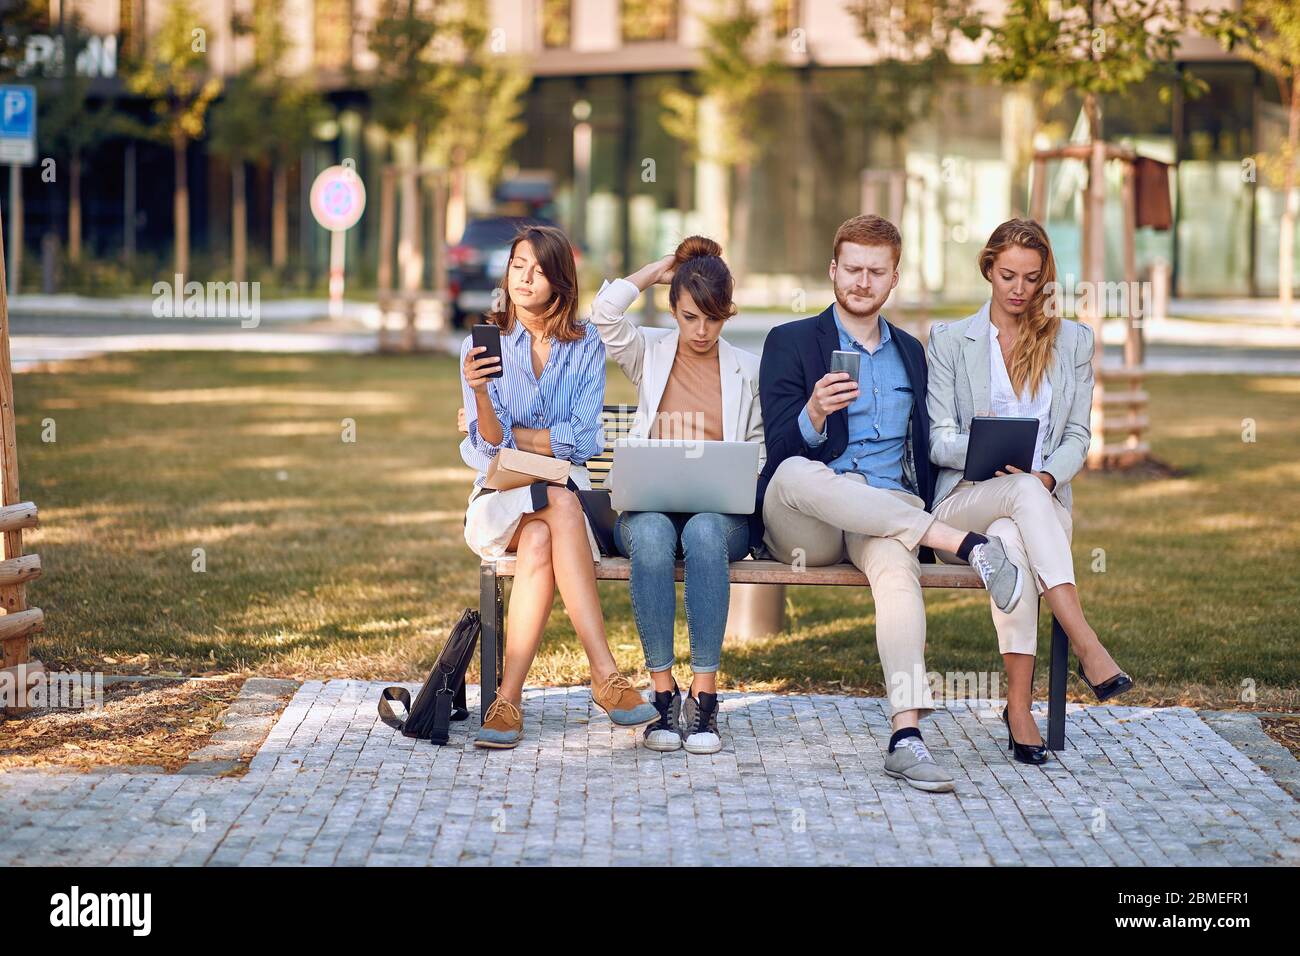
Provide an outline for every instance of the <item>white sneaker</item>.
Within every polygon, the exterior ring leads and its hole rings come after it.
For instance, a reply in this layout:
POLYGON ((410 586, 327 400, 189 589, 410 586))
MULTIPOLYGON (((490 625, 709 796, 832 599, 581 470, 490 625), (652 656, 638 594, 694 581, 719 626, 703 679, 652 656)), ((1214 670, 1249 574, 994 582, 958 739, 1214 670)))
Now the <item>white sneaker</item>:
POLYGON ((695 754, 710 754, 718 752, 722 749, 722 742, 718 731, 716 718, 718 701, 717 695, 701 691, 697 698, 688 693, 685 698, 682 715, 683 721, 684 746, 687 752, 695 754))

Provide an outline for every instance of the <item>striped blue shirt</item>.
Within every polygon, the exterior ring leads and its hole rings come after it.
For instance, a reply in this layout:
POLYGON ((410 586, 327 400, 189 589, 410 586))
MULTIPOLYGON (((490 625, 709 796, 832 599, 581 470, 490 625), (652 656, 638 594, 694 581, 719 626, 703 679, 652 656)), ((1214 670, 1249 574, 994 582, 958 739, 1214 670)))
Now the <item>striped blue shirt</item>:
POLYGON ((488 394, 503 432, 500 444, 487 443, 478 431, 477 402, 463 375, 464 358, 472 345, 472 336, 465 339, 461 348, 461 385, 469 433, 460 446, 462 461, 478 472, 475 488, 483 485, 490 460, 504 447, 515 448, 513 430, 516 426, 534 429, 549 429, 553 456, 582 466, 604 448, 604 437, 601 416, 605 384, 605 349, 595 324, 583 324, 584 338, 575 342, 554 341, 540 378, 534 375, 531 354, 532 336, 518 319, 510 333, 501 335, 503 377, 488 382, 488 394))

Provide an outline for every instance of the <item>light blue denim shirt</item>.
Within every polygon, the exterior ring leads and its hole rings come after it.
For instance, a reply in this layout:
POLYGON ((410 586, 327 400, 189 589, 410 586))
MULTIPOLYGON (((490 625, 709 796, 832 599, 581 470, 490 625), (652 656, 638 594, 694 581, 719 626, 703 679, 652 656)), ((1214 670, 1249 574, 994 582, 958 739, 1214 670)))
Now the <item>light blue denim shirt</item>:
POLYGON ((472 337, 465 338, 461 350, 462 371, 460 375, 468 432, 460 447, 462 460, 478 472, 474 485, 481 488, 490 462, 502 447, 514 447, 513 426, 537 429, 549 428, 552 456, 582 466, 603 449, 604 438, 601 414, 605 384, 605 349, 594 324, 583 324, 584 338, 572 342, 554 341, 540 378, 534 375, 531 354, 531 335, 519 320, 510 333, 501 335, 503 376, 488 383, 488 394, 503 433, 500 444, 488 443, 479 432, 476 400, 463 375, 463 361, 472 344, 472 337))
MULTIPOLYGON (((841 322, 837 305, 832 310, 839 337, 839 350, 860 352, 859 396, 848 408, 848 443, 843 454, 827 464, 838 474, 853 472, 861 474, 870 486, 887 489, 904 490, 902 465, 908 427, 913 406, 913 390, 898 348, 893 341, 888 324, 879 319, 880 341, 874 352, 870 352, 849 333, 841 322)), ((824 423, 821 434, 814 430, 805 405, 798 418, 800 430, 806 444, 813 449, 820 447, 827 439, 824 423)))

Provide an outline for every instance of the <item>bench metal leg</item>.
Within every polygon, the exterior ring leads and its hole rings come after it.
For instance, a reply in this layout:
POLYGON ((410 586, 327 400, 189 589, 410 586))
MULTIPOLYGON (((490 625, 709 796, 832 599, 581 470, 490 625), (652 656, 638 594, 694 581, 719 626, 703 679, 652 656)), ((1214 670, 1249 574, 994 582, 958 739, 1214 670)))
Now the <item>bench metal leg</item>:
POLYGON ((480 570, 480 619, 481 625, 480 648, 481 693, 480 718, 484 719, 488 709, 494 701, 500 684, 503 658, 503 602, 501 582, 492 563, 482 563, 480 570))
POLYGON ((1047 746, 1050 751, 1065 750, 1066 687, 1069 657, 1069 642, 1066 633, 1053 615, 1051 621, 1051 634, 1049 688, 1049 705, 1047 746))

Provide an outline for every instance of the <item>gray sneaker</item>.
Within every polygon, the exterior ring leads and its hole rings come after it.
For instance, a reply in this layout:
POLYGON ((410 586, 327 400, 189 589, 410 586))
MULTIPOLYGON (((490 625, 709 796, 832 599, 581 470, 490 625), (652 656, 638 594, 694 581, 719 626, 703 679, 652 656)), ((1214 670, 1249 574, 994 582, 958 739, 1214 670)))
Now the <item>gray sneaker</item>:
POLYGON ((670 691, 654 692, 653 704, 660 718, 646 727, 643 736, 645 748, 659 752, 671 752, 681 749, 680 719, 682 707, 682 696, 680 690, 676 686, 670 691))
POLYGON ((885 771, 889 776, 904 780, 913 787, 928 792, 948 792, 954 789, 953 777, 935 762, 921 738, 913 736, 906 738, 897 744, 892 753, 887 754, 884 764, 885 771))
POLYGON ((722 744, 717 725, 717 712, 718 698, 716 694, 700 692, 697 698, 688 693, 685 697, 682 713, 684 746, 688 753, 697 754, 711 754, 722 750, 722 744))
POLYGON ((989 535, 987 544, 976 545, 971 549, 968 561, 969 565, 976 570, 997 607, 1004 612, 1012 610, 1019 601, 1023 587, 1023 577, 1019 567, 1010 560, 999 537, 989 535))

